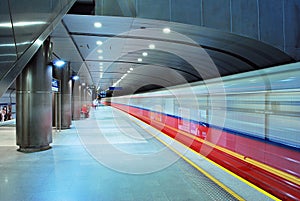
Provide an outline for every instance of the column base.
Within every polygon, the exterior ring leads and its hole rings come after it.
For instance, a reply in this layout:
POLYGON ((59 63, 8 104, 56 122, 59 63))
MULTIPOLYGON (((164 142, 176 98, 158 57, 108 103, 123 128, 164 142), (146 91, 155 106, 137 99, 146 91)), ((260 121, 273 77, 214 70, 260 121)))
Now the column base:
POLYGON ((22 147, 20 146, 18 150, 17 148, 17 151, 25 153, 29 153, 43 151, 53 148, 49 145, 45 145, 47 146, 37 147, 22 147))
POLYGON ((70 129, 70 125, 69 127, 61 127, 62 130, 70 129))

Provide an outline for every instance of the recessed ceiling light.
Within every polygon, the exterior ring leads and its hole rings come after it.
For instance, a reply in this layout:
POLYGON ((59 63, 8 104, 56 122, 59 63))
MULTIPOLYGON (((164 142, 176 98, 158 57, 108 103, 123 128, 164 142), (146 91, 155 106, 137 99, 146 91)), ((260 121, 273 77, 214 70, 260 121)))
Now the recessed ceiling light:
POLYGON ((54 60, 54 64, 53 62, 54 66, 59 67, 59 68, 64 66, 66 63, 65 61, 61 60, 56 60, 55 62, 54 60))
POLYGON ((147 52, 143 52, 142 54, 144 57, 148 56, 148 53, 147 52))
POLYGON ((96 44, 100 46, 101 44, 102 46, 103 42, 99 40, 99 41, 96 42, 96 44))
POLYGON ((101 56, 97 57, 101 60, 103 59, 103 56, 101 56))
POLYGON ((71 78, 74 80, 79 80, 80 77, 76 75, 71 78))
POLYGON ((149 47, 149 49, 155 49, 155 45, 154 44, 150 44, 149 47))
POLYGON ((99 28, 103 27, 102 26, 102 23, 98 22, 95 22, 94 25, 94 27, 99 28))
POLYGON ((171 32, 170 28, 164 28, 163 31, 163 33, 169 34, 171 32))
POLYGON ((142 62, 142 58, 138 58, 138 62, 142 62))
POLYGON ((127 72, 128 73, 130 73, 129 69, 127 72))
POLYGON ((133 69, 134 68, 130 68, 131 72, 133 69))
POLYGON ((101 67, 103 64, 103 62, 100 62, 101 67))
POLYGON ((100 49, 96 51, 99 53, 103 53, 103 51, 104 50, 100 49))

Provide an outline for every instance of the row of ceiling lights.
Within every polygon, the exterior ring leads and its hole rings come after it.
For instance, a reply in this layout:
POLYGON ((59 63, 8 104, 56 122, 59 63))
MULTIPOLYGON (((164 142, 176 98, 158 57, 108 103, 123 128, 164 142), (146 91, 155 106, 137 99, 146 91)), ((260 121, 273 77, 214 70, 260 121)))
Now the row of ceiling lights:
MULTIPOLYGON (((167 34, 171 33, 171 29, 167 27, 165 28, 163 28, 163 33, 167 34)), ((95 28, 101 28, 102 27, 102 23, 100 22, 95 22, 94 25, 95 28)))
MULTIPOLYGON (((100 22, 95 22, 94 25, 95 28, 100 28, 102 27, 102 23, 100 22)), ((163 33, 167 34, 171 33, 171 29, 169 28, 163 28, 163 33)), ((97 43, 96 44, 99 46, 100 46, 104 43, 103 42, 99 40, 95 42, 97 43)), ((155 45, 154 44, 150 44, 149 47, 149 49, 155 49, 155 45)), ((103 54, 103 50, 100 49, 96 51, 101 54, 102 52, 103 54)), ((144 51, 143 56, 147 56, 148 54, 149 53, 145 52, 144 51)), ((137 58, 138 62, 142 62, 142 58, 138 58, 138 60, 137 58)), ((101 56, 97 57, 101 60, 103 60, 103 56, 101 56)))
MULTIPOLYGON (((113 84, 113 87, 117 86, 132 70, 133 72, 133 68, 131 67, 118 81, 113 84)), ((103 76, 103 64, 101 61, 100 66, 100 80, 103 76)), ((95 28, 100 28, 102 27, 102 23, 100 22, 95 22, 94 25, 95 28)), ((171 33, 171 29, 169 28, 165 28, 161 31, 163 31, 163 33, 167 34, 171 33)), ((147 47, 150 49, 155 49, 155 44, 151 44, 147 47)), ((99 40, 95 43, 99 46, 100 46, 104 43, 103 42, 99 40)), ((143 57, 147 57, 148 55, 148 53, 147 52, 143 52, 142 55, 143 57)), ((104 53, 102 49, 98 49, 97 52, 100 54, 104 53)), ((140 56, 137 60, 138 62, 142 62, 143 60, 140 56)), ((103 60, 103 56, 101 55, 97 57, 101 60, 103 60)))

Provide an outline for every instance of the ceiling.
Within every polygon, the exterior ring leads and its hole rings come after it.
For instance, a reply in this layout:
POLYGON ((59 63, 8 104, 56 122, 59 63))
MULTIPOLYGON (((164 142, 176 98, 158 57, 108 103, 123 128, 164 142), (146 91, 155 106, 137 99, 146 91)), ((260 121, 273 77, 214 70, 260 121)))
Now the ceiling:
POLYGON ((164 87, 207 79, 260 69, 292 62, 291 57, 273 47, 252 39, 218 31, 213 29, 191 25, 162 21, 136 18, 81 15, 69 15, 64 17, 51 36, 54 57, 68 61, 74 74, 80 75, 80 82, 104 91, 112 86, 122 87, 121 94, 127 94, 164 87))

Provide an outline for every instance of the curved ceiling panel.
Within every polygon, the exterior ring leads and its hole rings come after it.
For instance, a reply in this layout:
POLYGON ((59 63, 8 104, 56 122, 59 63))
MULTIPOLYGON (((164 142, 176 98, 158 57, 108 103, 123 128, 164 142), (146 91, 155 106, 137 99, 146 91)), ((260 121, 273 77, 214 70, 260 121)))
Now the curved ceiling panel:
POLYGON ((293 62, 292 58, 275 48, 255 40, 207 28, 191 25, 153 20, 119 17, 66 15, 57 31, 52 34, 54 46, 54 54, 70 62, 73 70, 81 76, 88 85, 92 85, 104 90, 111 86, 120 86, 131 90, 126 92, 134 92, 133 88, 137 90, 142 88, 142 90, 162 86, 168 86, 207 79, 265 68, 281 64, 293 62), (72 67, 82 60, 80 69, 72 67), (57 33, 66 33, 61 35, 57 33))

